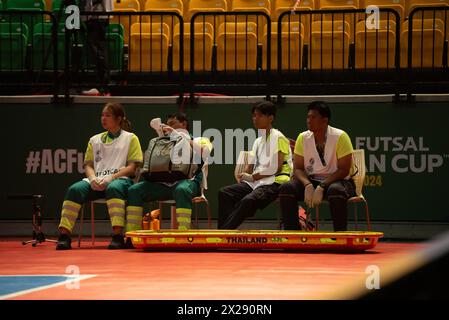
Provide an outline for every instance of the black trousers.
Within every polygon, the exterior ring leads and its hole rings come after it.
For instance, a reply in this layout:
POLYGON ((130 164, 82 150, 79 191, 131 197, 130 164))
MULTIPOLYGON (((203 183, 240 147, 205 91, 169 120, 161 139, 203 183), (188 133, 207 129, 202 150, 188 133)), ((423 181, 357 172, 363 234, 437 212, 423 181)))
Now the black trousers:
MULTIPOLYGON (((324 192, 324 197, 329 203, 333 223, 334 231, 347 231, 347 200, 355 195, 355 185, 352 179, 348 180, 338 180, 328 186, 324 192)), ((285 230, 301 230, 298 218, 298 201, 304 201, 304 187, 302 183, 296 179, 286 183, 282 184, 279 190, 279 195, 282 214, 283 224, 285 230)), ((311 180, 311 181, 315 188, 321 182, 317 181, 311 180)))
POLYGON ((221 188, 218 195, 218 202, 219 206, 218 211, 218 229, 235 229, 242 224, 245 219, 254 215, 258 209, 262 209, 266 207, 278 197, 279 184, 275 183, 270 185, 260 186, 254 190, 246 183, 242 182, 221 188))
POLYGON ((109 83, 108 56, 106 37, 107 28, 109 23, 107 19, 92 19, 87 21, 86 20, 87 36, 87 44, 90 52, 93 57, 96 66, 96 70, 97 82, 100 88, 104 90, 109 83))

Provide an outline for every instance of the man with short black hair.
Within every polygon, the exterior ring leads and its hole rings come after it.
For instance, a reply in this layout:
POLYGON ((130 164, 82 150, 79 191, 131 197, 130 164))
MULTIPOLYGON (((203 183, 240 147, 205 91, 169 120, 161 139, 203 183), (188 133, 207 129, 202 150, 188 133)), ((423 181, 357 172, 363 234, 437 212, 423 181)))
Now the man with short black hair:
POLYGON ((283 219, 284 230, 301 230, 298 218, 298 201, 304 201, 309 208, 314 208, 322 202, 323 198, 328 200, 333 221, 334 231, 347 231, 347 200, 355 195, 355 185, 352 178, 354 171, 352 159, 353 147, 350 139, 346 132, 330 126, 331 112, 329 106, 321 101, 315 101, 308 106, 307 123, 308 130, 299 134, 296 142, 293 159, 294 167, 294 174, 291 181, 282 185, 279 191, 279 195, 283 219))
POLYGON ((266 207, 277 198, 279 187, 282 183, 289 181, 292 170, 291 150, 290 149, 289 140, 278 130, 272 127, 276 114, 276 106, 271 102, 266 101, 256 104, 252 109, 252 118, 255 128, 259 130, 259 136, 254 143, 251 153, 250 162, 246 167, 244 171, 239 177, 239 183, 221 188, 218 195, 219 201, 218 229, 237 229, 245 219, 254 215, 258 209, 262 209, 266 207))

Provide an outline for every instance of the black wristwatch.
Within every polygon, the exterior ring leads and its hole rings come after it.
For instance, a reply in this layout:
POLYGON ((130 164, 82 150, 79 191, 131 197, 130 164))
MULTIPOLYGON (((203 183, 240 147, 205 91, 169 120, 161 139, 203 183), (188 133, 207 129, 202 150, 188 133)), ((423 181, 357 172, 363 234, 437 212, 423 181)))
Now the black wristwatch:
POLYGON ((318 185, 322 188, 325 189, 326 188, 326 184, 323 182, 322 182, 318 185))

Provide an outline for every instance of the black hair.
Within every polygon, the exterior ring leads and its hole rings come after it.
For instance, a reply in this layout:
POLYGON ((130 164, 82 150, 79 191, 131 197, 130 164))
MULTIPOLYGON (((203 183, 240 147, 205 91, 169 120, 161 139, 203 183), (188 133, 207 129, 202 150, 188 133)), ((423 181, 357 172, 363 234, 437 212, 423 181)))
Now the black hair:
POLYGON ((176 118, 179 122, 186 122, 187 126, 187 129, 189 126, 188 119, 186 114, 182 112, 175 112, 177 113, 170 114, 167 116, 167 120, 172 118, 176 118))
POLYGON ((325 102, 321 101, 314 101, 310 103, 307 108, 308 111, 313 110, 317 111, 323 118, 328 118, 329 122, 331 118, 331 112, 330 108, 325 102))
POLYGON ((275 104, 270 101, 263 101, 254 105, 251 112, 252 114, 256 110, 263 114, 268 116, 273 115, 273 117, 276 117, 277 108, 275 104))

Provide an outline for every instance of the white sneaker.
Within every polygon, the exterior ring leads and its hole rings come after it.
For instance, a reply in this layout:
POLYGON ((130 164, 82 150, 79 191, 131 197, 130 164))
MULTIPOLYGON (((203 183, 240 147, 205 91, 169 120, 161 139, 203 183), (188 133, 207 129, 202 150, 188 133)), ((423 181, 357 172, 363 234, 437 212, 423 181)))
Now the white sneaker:
POLYGON ((99 90, 95 88, 91 88, 93 89, 87 90, 82 91, 82 95, 93 96, 99 96, 100 94, 99 90))

